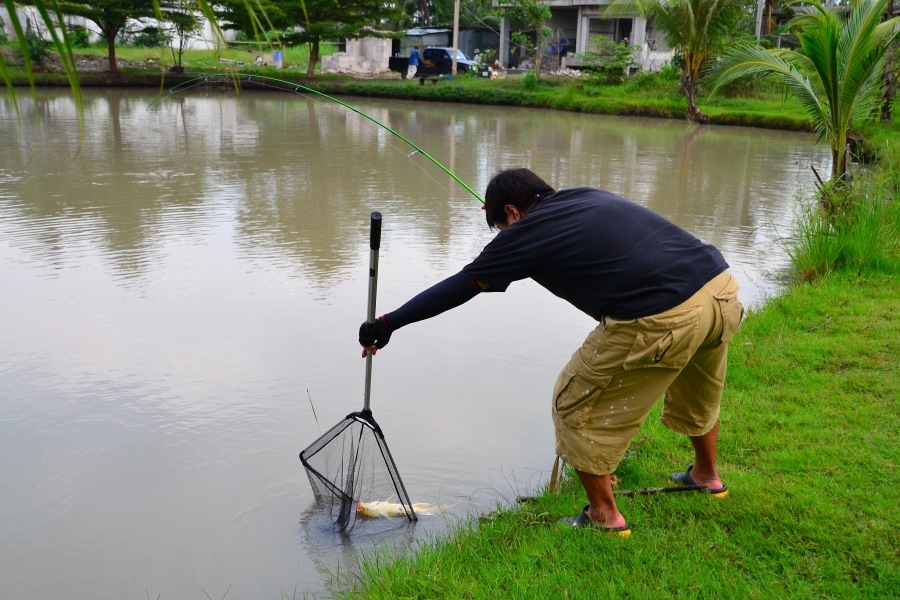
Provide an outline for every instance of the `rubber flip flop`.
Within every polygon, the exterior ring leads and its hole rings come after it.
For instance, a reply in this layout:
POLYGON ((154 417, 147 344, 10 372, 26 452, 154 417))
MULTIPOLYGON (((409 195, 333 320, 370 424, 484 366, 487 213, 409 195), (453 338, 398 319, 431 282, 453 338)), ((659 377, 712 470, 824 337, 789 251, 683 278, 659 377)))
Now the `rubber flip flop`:
MULTIPOLYGON (((690 474, 694 466, 693 463, 687 467, 686 472, 680 473, 672 473, 669 478, 672 481, 681 486, 695 486, 699 485, 695 482, 690 474)), ((726 485, 724 485, 720 488, 714 489, 704 488, 697 490, 701 492, 709 494, 715 498, 722 499, 726 497, 729 492, 726 485)))
POLYGON ((567 529, 571 528, 576 529, 593 529, 627 538, 631 533, 630 527, 627 524, 619 527, 611 528, 601 526, 591 521, 588 515, 589 505, 586 505, 577 517, 567 517, 558 521, 558 526, 567 529))

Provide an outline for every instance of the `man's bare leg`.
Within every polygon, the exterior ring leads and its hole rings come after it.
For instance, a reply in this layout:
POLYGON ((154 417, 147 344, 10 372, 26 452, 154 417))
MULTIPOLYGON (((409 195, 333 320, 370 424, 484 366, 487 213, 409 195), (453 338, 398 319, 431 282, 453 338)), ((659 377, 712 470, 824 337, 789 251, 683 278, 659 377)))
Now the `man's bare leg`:
POLYGON ((723 484, 719 477, 716 461, 719 426, 718 419, 712 429, 702 436, 689 436, 695 452, 694 466, 691 472, 691 478, 699 485, 705 485, 710 489, 714 490, 722 488, 723 484))
POLYGON ((616 504, 609 475, 595 475, 575 470, 587 494, 590 505, 589 516, 591 521, 601 527, 615 528, 626 525, 626 520, 619 511, 616 504))

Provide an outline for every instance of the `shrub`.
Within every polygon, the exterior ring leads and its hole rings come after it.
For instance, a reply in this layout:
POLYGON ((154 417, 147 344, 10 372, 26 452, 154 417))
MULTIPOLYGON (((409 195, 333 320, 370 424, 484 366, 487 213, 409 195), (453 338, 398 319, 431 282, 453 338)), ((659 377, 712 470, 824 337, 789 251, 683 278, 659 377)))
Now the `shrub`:
POLYGON ((887 169, 856 180, 850 185, 825 184, 820 202, 807 203, 787 249, 800 281, 813 281, 835 270, 848 269, 857 271, 877 269, 896 259, 900 237, 900 204, 896 201, 897 185, 896 169, 887 169))
POLYGON ((30 61, 35 64, 42 65, 45 58, 47 57, 48 53, 49 42, 48 42, 36 34, 30 31, 25 34, 25 46, 30 61))
POLYGON ((603 36, 594 36, 591 40, 583 56, 586 62, 592 66, 584 68, 585 73, 604 84, 613 85, 622 83, 628 75, 632 69, 639 67, 639 63, 635 60, 634 55, 636 48, 629 46, 625 43, 617 43, 603 36))
POLYGON ((69 37, 74 47, 79 48, 86 48, 90 46, 90 33, 86 28, 78 26, 73 26, 68 32, 69 37))
POLYGON ((533 91, 536 89, 538 81, 537 76, 533 71, 529 71, 524 75, 523 82, 524 89, 528 91, 533 91))
POLYGON ((142 48, 158 48, 167 45, 171 39, 166 32, 157 27, 145 27, 137 31, 126 33, 120 37, 121 43, 126 46, 142 48))
POLYGON ((682 72, 683 60, 682 61, 682 65, 675 65, 674 60, 667 63, 660 68, 657 74, 660 78, 666 81, 676 82, 680 81, 682 72))

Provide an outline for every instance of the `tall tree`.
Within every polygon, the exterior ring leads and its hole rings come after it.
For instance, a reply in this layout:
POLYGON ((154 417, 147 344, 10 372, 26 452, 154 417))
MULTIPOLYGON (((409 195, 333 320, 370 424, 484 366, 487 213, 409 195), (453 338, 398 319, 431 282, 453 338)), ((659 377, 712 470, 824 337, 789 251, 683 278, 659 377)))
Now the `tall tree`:
POLYGON ((739 0, 644 0, 638 4, 643 14, 650 18, 654 18, 656 27, 662 30, 667 45, 683 58, 683 69, 681 85, 688 102, 686 117, 702 122, 708 122, 709 118, 695 103, 701 80, 701 72, 704 66, 718 54, 728 43, 732 42, 737 32, 740 19, 746 14, 745 6, 739 0))
POLYGON ((883 22, 882 17, 889 0, 860 0, 845 21, 832 7, 825 6, 817 0, 801 0, 791 4, 809 6, 811 11, 797 15, 789 24, 798 32, 799 50, 776 49, 768 51, 757 45, 737 46, 723 53, 716 68, 707 75, 713 91, 734 80, 748 76, 773 75, 781 80, 801 101, 818 134, 829 143, 832 153, 832 180, 840 180, 847 172, 847 137, 854 121, 873 118, 879 106, 886 51, 900 38, 900 16, 883 22))
POLYGON ((433 24, 432 17, 433 10, 431 0, 416 0, 415 2, 418 6, 420 17, 420 26, 427 26, 433 24))
POLYGON ((237 29, 256 39, 270 31, 278 31, 281 40, 303 43, 309 45, 310 55, 307 77, 312 77, 319 59, 321 43, 326 40, 336 40, 340 38, 356 38, 375 35, 382 25, 390 21, 403 19, 405 2, 398 0, 391 1, 381 0, 254 0, 252 13, 246 0, 223 0, 216 4, 222 8, 216 11, 223 27, 237 29))
MULTIPOLYGON (((130 21, 139 21, 156 17, 154 0, 64 0, 57 3, 60 14, 71 16, 80 16, 94 23, 98 28, 106 41, 109 66, 107 70, 111 73, 118 73, 118 68, 116 58, 116 39, 130 21)), ((34 5, 36 3, 27 1, 22 3, 34 5)))
POLYGON ((174 4, 161 7, 161 13, 164 21, 163 28, 170 40, 169 45, 174 63, 173 71, 183 72, 182 59, 190 37, 194 36, 202 32, 203 24, 199 17, 199 9, 196 0, 175 0, 174 4))

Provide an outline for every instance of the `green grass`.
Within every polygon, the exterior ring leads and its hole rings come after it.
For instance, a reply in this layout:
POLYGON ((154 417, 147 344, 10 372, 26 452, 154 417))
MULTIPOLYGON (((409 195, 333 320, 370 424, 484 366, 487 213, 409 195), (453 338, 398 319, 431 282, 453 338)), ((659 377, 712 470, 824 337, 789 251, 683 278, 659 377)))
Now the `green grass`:
POLYGON ((844 199, 844 190, 831 188, 826 194, 824 201, 836 207, 825 211, 819 203, 806 205, 804 213, 796 226, 795 234, 786 247, 801 281, 815 280, 835 270, 845 269, 856 270, 871 268, 890 261, 892 255, 896 255, 900 244, 900 207, 896 200, 900 188, 881 178, 873 178, 857 184, 857 191, 862 191, 863 195, 856 194, 844 199))

